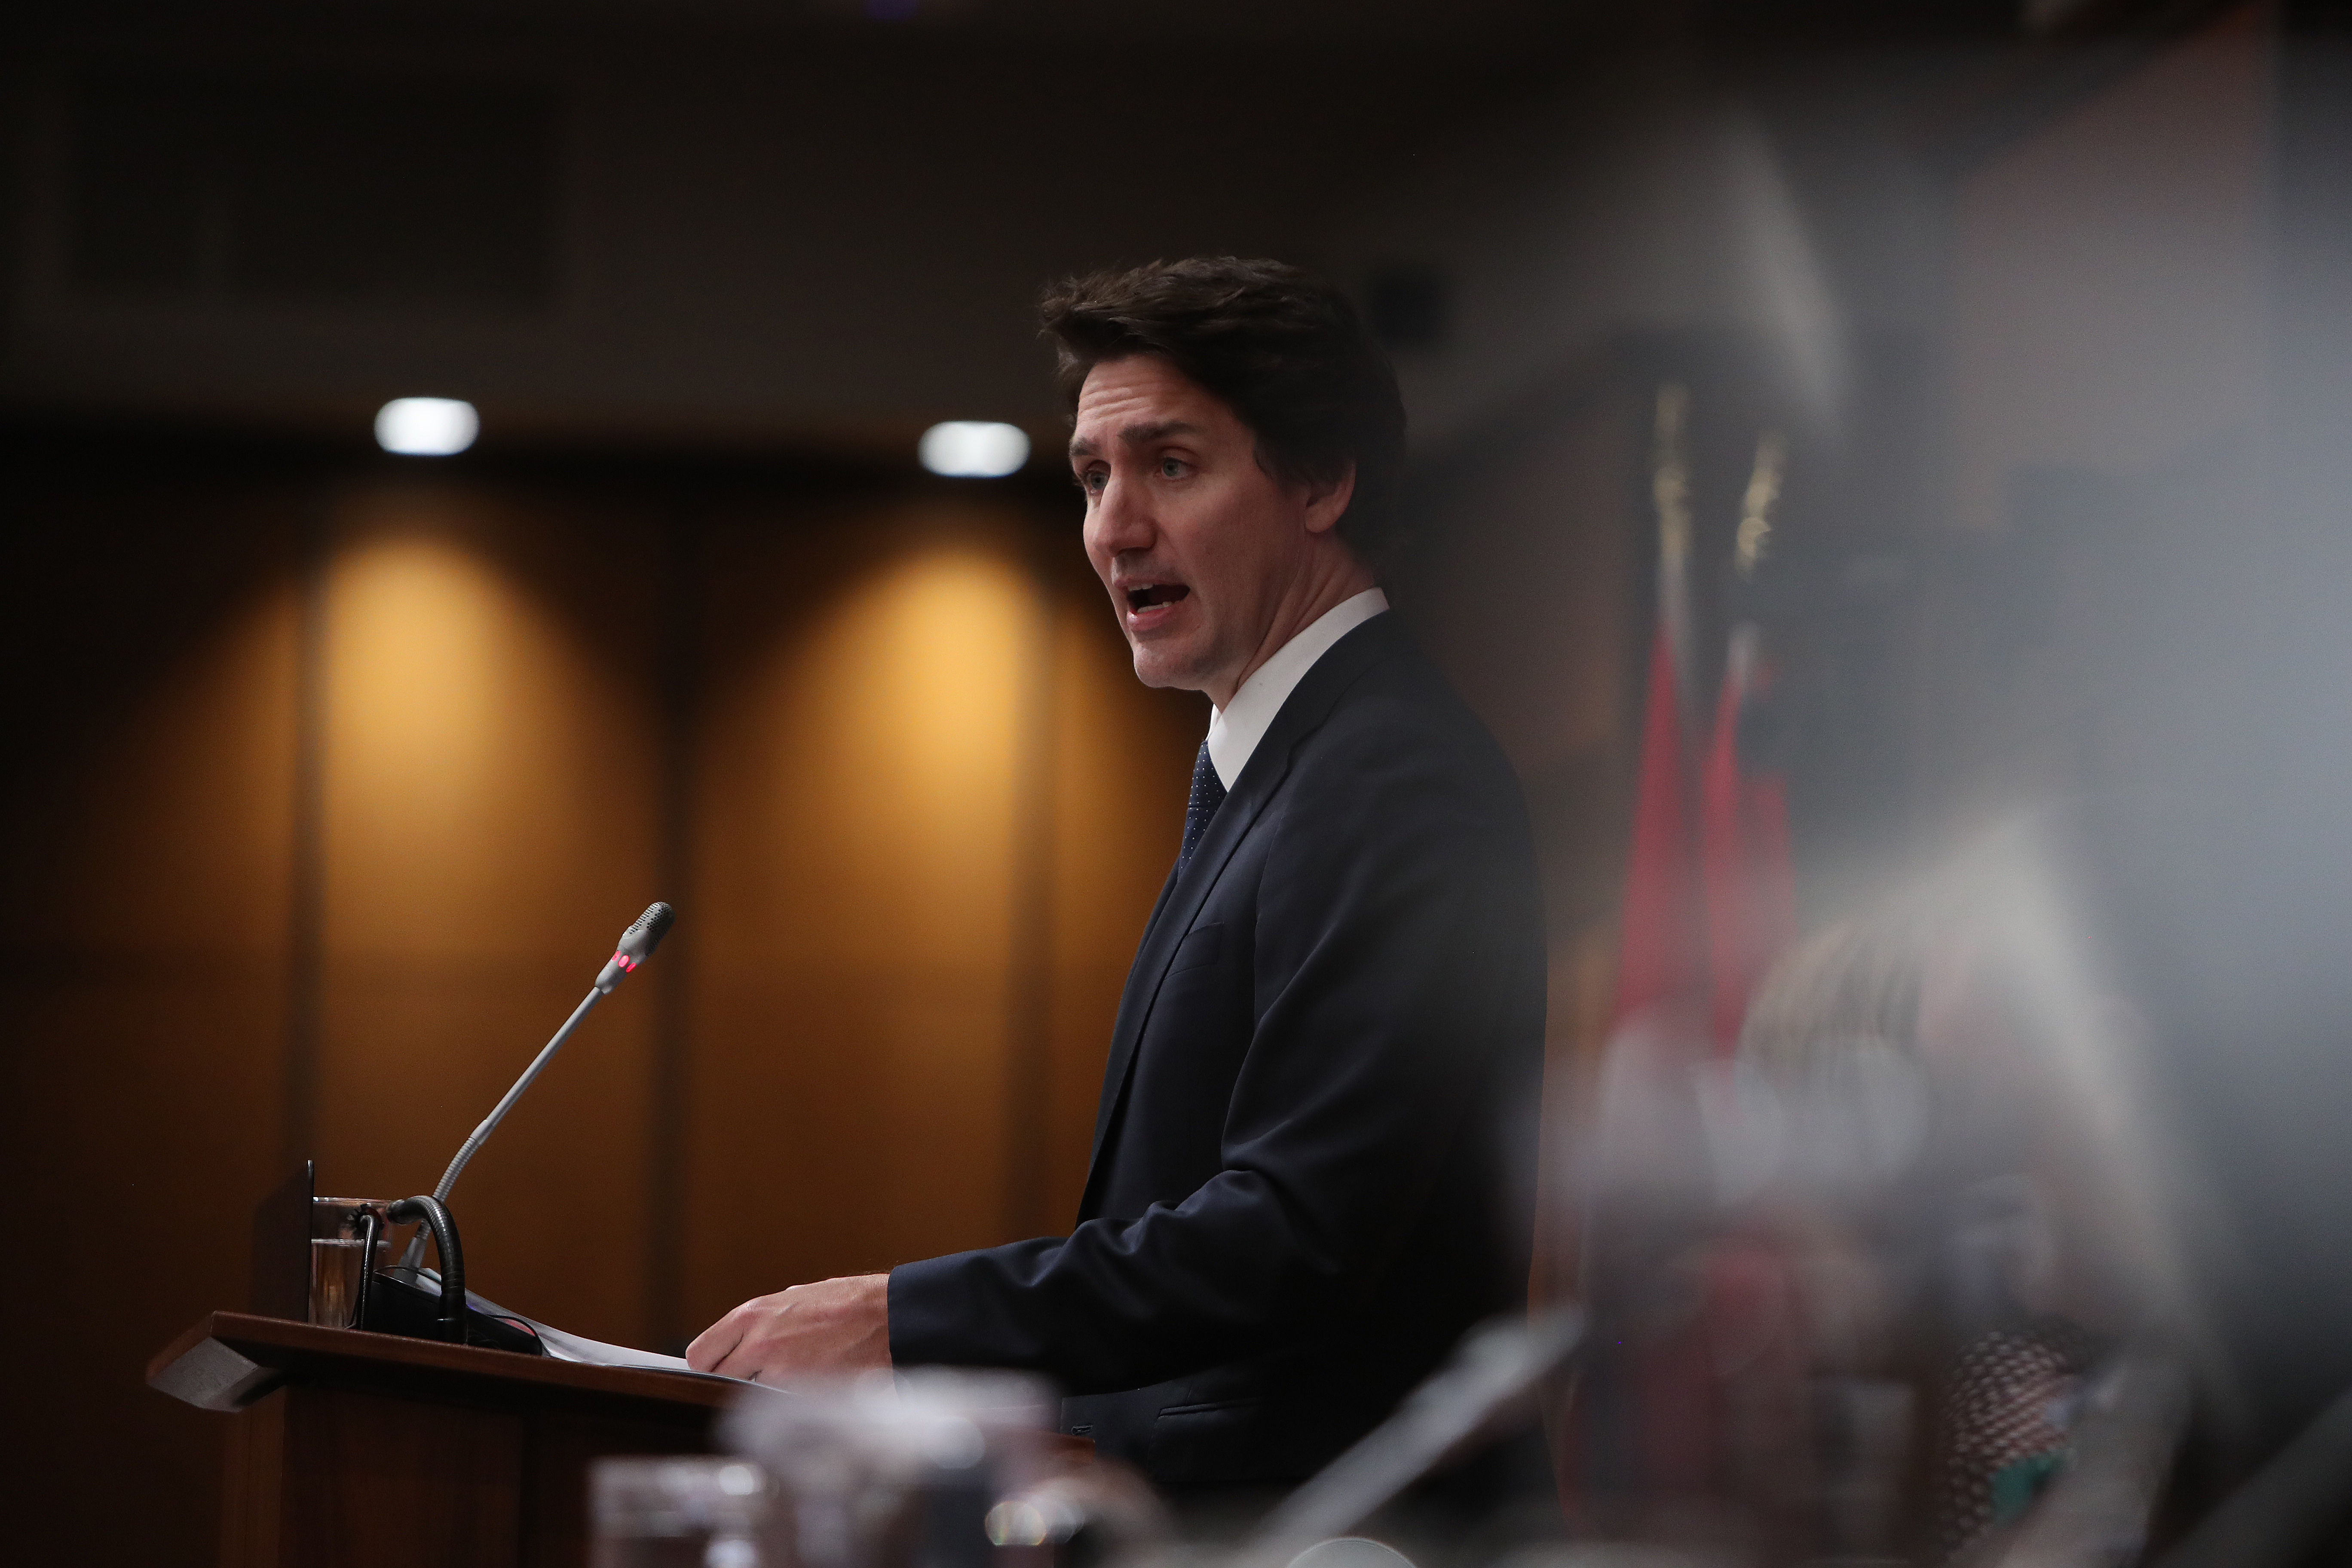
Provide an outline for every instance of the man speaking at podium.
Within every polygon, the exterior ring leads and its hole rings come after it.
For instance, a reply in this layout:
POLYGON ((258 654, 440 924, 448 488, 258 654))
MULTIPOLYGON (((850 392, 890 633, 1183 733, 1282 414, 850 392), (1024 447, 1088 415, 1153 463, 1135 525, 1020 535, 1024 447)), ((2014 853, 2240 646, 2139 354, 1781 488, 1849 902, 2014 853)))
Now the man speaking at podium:
POLYGON ((1312 1473, 1383 1418, 1476 1321, 1523 1305, 1544 994, 1542 916, 1523 803, 1505 756, 1389 611, 1373 570, 1391 535, 1405 419, 1393 373, 1339 292, 1276 262, 1201 258, 1070 280, 1047 294, 1043 313, 1075 411, 1069 459, 1087 502, 1083 538, 1147 685, 1202 690, 1216 709, 1195 764, 1181 851, 1142 937, 1116 1017, 1085 1193, 1074 1231, 797 1287, 740 1305, 688 1347, 693 1366, 771 1382, 922 1363, 1027 1368, 1066 1389, 1065 1426, 1175 1490, 1292 1481, 1312 1473))

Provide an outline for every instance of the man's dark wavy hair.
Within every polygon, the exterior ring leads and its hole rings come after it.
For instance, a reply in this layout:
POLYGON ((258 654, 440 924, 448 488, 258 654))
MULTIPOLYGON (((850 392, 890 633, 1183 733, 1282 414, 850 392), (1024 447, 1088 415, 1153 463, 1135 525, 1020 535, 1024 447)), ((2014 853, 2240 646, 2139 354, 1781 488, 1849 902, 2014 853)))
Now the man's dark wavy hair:
POLYGON ((1405 446, 1405 415, 1393 370, 1343 292, 1302 269, 1272 260, 1210 256, 1071 277, 1048 288, 1041 302, 1041 324, 1058 350, 1058 383, 1073 411, 1085 377, 1097 364, 1139 354, 1157 354, 1232 407, 1256 437, 1259 466, 1286 482, 1330 482, 1355 466, 1355 489, 1338 531, 1360 559, 1378 566, 1397 543, 1397 492, 1405 446))

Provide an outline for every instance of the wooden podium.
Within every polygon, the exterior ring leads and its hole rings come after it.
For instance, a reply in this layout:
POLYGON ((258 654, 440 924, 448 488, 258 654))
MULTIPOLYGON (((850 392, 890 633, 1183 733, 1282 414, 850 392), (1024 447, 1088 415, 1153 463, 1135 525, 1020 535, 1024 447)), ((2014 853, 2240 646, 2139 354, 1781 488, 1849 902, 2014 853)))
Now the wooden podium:
POLYGON ((582 1568, 588 1555, 587 1465, 600 1456, 711 1452, 715 1417, 737 1394, 735 1385, 679 1373, 591 1366, 502 1352, 341 1330, 243 1313, 215 1312, 198 1321, 149 1363, 150 1385, 202 1408, 231 1412, 223 1526, 225 1568, 582 1568))

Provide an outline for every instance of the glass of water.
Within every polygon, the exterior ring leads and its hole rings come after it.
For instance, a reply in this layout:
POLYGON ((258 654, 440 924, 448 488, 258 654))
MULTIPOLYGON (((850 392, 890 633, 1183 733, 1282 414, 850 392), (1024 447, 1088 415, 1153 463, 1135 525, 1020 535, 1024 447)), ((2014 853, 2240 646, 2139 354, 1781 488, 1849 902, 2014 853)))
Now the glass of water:
POLYGON ((362 1273, 364 1268, 382 1268, 388 1259, 385 1226, 379 1223, 376 1257, 363 1259, 362 1217, 372 1210, 380 1218, 387 1205, 386 1201, 314 1196, 311 1209, 307 1322, 336 1328, 352 1327, 362 1273))

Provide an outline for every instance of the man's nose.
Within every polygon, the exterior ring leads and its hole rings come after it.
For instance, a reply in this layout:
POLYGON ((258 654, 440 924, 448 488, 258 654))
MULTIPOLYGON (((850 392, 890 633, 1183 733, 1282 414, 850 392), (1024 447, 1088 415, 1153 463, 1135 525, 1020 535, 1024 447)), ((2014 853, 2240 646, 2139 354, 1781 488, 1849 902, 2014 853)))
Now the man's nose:
POLYGON ((1109 478, 1098 496, 1090 519, 1090 526, 1100 547, 1112 553, 1150 546, 1156 530, 1145 487, 1130 483, 1115 474, 1109 478))

